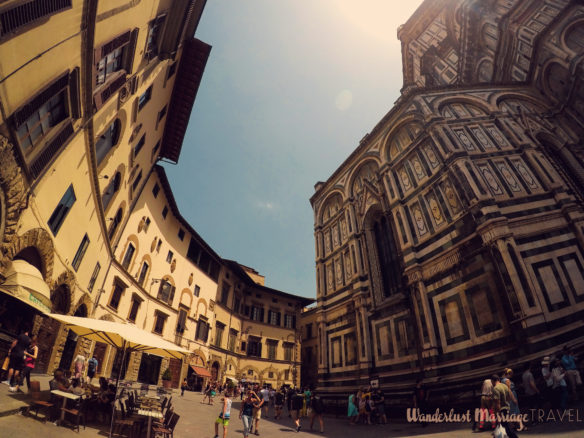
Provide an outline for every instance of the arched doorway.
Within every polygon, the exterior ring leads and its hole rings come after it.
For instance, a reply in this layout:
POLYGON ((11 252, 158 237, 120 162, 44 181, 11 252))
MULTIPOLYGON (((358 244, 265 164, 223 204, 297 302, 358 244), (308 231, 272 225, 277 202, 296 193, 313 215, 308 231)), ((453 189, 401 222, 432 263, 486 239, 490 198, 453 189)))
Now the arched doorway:
POLYGON ((218 362, 216 361, 212 364, 211 373, 211 381, 217 381, 219 376, 219 368, 220 366, 218 362))
POLYGON ((33 246, 29 246, 21 250, 12 260, 23 260, 35 267, 42 273, 44 272, 44 264, 41 256, 37 248, 33 246))
MULTIPOLYGON (((73 331, 69 330, 67 336, 63 350, 60 362, 59 367, 65 370, 70 369, 76 349, 78 340, 78 336, 73 331)), ((73 316, 82 317, 87 317, 87 308, 85 304, 81 304, 75 312, 73 316)))

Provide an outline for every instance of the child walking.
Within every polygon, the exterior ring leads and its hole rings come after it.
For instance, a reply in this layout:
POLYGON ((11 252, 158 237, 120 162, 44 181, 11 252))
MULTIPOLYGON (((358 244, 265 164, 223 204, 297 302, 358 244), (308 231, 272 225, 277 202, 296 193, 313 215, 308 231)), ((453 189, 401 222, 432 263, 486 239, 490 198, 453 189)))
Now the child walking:
POLYGON ((227 390, 223 399, 223 407, 215 423, 215 437, 213 438, 218 438, 218 429, 220 424, 223 425, 223 438, 226 438, 227 434, 227 429, 229 422, 230 416, 230 412, 232 403, 230 390, 227 390))

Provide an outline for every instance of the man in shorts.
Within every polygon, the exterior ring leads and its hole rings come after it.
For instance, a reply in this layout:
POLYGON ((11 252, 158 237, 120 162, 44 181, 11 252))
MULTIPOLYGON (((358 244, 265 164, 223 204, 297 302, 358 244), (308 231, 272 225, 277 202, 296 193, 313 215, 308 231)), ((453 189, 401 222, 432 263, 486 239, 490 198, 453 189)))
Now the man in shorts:
POLYGON ((265 418, 269 418, 268 413, 269 415, 269 402, 270 396, 269 398, 270 391, 268 387, 264 387, 260 392, 260 396, 261 396, 263 400, 263 404, 264 414, 265 418))
POLYGON ((292 411, 294 414, 293 418, 296 426, 296 431, 299 432, 301 428, 300 421, 301 415, 301 411, 303 408, 304 398, 304 394, 300 390, 296 391, 292 399, 292 411))
POLYGON ((275 397, 275 419, 280 419, 281 417, 285 397, 284 388, 281 388, 280 391, 276 392, 275 397))
POLYGON ((261 419, 262 407, 264 403, 264 399, 256 394, 255 392, 252 392, 252 397, 254 397, 254 401, 253 403, 254 407, 253 412, 254 427, 250 428, 250 434, 253 433, 257 436, 259 436, 259 432, 258 428, 260 419, 261 419))

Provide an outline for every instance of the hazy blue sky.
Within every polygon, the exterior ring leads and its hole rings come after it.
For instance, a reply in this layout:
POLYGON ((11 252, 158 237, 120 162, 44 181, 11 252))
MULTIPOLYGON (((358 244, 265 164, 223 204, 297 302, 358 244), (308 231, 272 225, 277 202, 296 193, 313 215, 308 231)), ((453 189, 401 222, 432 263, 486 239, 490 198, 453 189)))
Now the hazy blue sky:
POLYGON ((266 277, 266 286, 311 298, 316 295, 313 211, 309 203, 316 181, 325 181, 358 145, 359 141, 392 107, 402 85, 401 47, 397 37, 397 27, 405 22, 422 1, 372 0, 208 0, 196 37, 213 46, 193 110, 178 166, 165 165, 181 213, 220 256, 254 268, 266 277))

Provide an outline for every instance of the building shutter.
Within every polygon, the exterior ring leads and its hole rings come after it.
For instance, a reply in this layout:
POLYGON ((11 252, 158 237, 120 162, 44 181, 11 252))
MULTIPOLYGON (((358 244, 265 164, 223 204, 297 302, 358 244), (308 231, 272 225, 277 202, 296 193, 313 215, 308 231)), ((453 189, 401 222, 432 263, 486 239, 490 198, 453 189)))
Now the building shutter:
POLYGON ((40 92, 32 99, 13 113, 13 122, 16 128, 20 127, 25 121, 43 105, 69 85, 69 73, 68 71, 50 84, 40 92))
POLYGON ((72 4, 72 0, 33 0, 24 2, 0 13, 0 38, 9 33, 14 32, 19 28, 35 21, 66 9, 71 8, 72 4))
POLYGON ((80 95, 79 78, 80 70, 77 66, 69 75, 69 88, 70 110, 70 116, 74 119, 79 119, 81 116, 81 108, 80 95))
POLYGON ((74 131, 72 123, 68 120, 61 129, 46 146, 44 150, 39 155, 30 166, 30 171, 33 178, 37 178, 45 168, 57 154, 62 147, 72 135, 74 131))
POLYGON ((264 322, 264 308, 260 308, 259 315, 259 320, 260 322, 264 322))
POLYGON ((176 288, 175 286, 171 286, 170 295, 168 302, 169 305, 173 305, 172 304, 174 297, 176 288))

